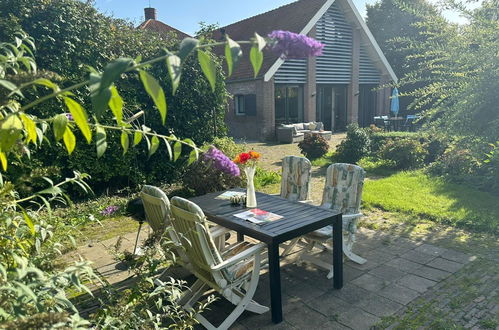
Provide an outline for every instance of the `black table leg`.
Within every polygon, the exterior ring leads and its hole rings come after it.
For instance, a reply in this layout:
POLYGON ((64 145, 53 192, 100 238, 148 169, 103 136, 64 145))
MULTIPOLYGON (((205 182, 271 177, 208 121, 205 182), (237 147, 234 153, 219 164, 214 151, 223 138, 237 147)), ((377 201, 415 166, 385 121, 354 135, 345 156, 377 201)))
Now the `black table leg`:
POLYGON ((279 251, 279 244, 268 244, 269 279, 271 299, 271 307, 272 319, 273 323, 279 323, 283 321, 282 312, 281 284, 280 279, 280 267, 279 260, 280 262, 279 251))
POLYGON ((341 289, 343 285, 343 250, 342 243, 343 239, 342 226, 342 214, 336 216, 333 225, 333 276, 334 274, 333 281, 333 285, 335 289, 341 289))
POLYGON ((237 241, 240 242, 244 241, 244 235, 238 232, 237 235, 237 241))

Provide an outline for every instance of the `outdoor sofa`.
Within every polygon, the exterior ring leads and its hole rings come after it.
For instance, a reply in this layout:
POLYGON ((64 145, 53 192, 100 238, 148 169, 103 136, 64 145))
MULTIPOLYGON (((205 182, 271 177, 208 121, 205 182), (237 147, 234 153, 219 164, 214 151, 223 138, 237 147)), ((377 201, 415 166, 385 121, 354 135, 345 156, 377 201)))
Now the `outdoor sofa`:
POLYGON ((311 134, 318 134, 324 137, 325 139, 330 140, 332 132, 324 130, 324 126, 322 122, 311 122, 307 123, 283 124, 277 128, 277 138, 278 142, 285 143, 294 143, 302 141, 306 135, 311 134))

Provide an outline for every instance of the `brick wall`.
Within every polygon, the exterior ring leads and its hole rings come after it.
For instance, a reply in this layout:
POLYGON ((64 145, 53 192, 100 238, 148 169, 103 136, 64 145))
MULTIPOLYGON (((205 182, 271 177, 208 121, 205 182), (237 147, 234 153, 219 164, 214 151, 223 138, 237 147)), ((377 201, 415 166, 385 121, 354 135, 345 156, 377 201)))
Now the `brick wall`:
POLYGON ((240 116, 235 114, 234 103, 233 97, 229 99, 228 110, 225 117, 226 123, 229 129, 229 135, 235 138, 241 138, 249 140, 264 140, 273 139, 275 134, 274 89, 274 81, 264 82, 262 78, 258 80, 251 80, 240 82, 227 82, 227 89, 231 96, 237 95, 256 94, 256 116, 240 116))

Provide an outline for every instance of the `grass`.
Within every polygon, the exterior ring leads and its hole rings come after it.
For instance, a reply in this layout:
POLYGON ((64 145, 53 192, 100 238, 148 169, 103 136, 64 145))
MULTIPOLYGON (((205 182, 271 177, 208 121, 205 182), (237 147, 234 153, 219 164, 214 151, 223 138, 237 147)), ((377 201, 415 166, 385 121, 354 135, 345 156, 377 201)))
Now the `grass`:
POLYGON ((409 172, 399 172, 393 175, 376 180, 370 180, 366 181, 363 195, 364 207, 371 208, 379 208, 385 211, 402 213, 415 216, 450 225, 482 232, 497 233, 499 221, 499 205, 497 196, 481 191, 465 185, 460 185, 447 182, 439 178, 428 176, 421 171, 413 171, 409 172))
POLYGON ((313 166, 324 167, 328 166, 333 163, 332 159, 334 154, 334 151, 330 151, 321 157, 313 160, 311 160, 311 162, 313 166))

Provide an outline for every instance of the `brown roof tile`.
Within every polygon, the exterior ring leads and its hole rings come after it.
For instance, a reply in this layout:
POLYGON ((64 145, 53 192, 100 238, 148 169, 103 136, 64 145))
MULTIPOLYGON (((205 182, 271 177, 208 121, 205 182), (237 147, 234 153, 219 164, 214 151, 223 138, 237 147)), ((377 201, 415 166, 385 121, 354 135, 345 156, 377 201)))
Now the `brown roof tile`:
MULTIPOLYGON (((327 0, 300 0, 259 15, 254 16, 221 28, 234 40, 248 40, 253 36, 255 32, 265 37, 274 30, 285 30, 297 33, 301 31, 325 3, 327 0)), ((238 64, 229 80, 233 80, 253 78, 253 70, 249 58, 249 46, 247 45, 242 47, 244 53, 243 58, 238 64)), ((264 60, 259 76, 263 76, 278 58, 277 56, 268 51, 264 51, 264 60)), ((214 39, 221 39, 222 35, 220 31, 214 33, 214 39)), ((223 54, 223 49, 216 49, 215 52, 219 54, 223 54)))
POLYGON ((166 35, 170 33, 170 32, 174 32, 180 40, 190 36, 187 34, 158 20, 150 19, 148 19, 148 20, 142 23, 138 28, 156 32, 166 35))

